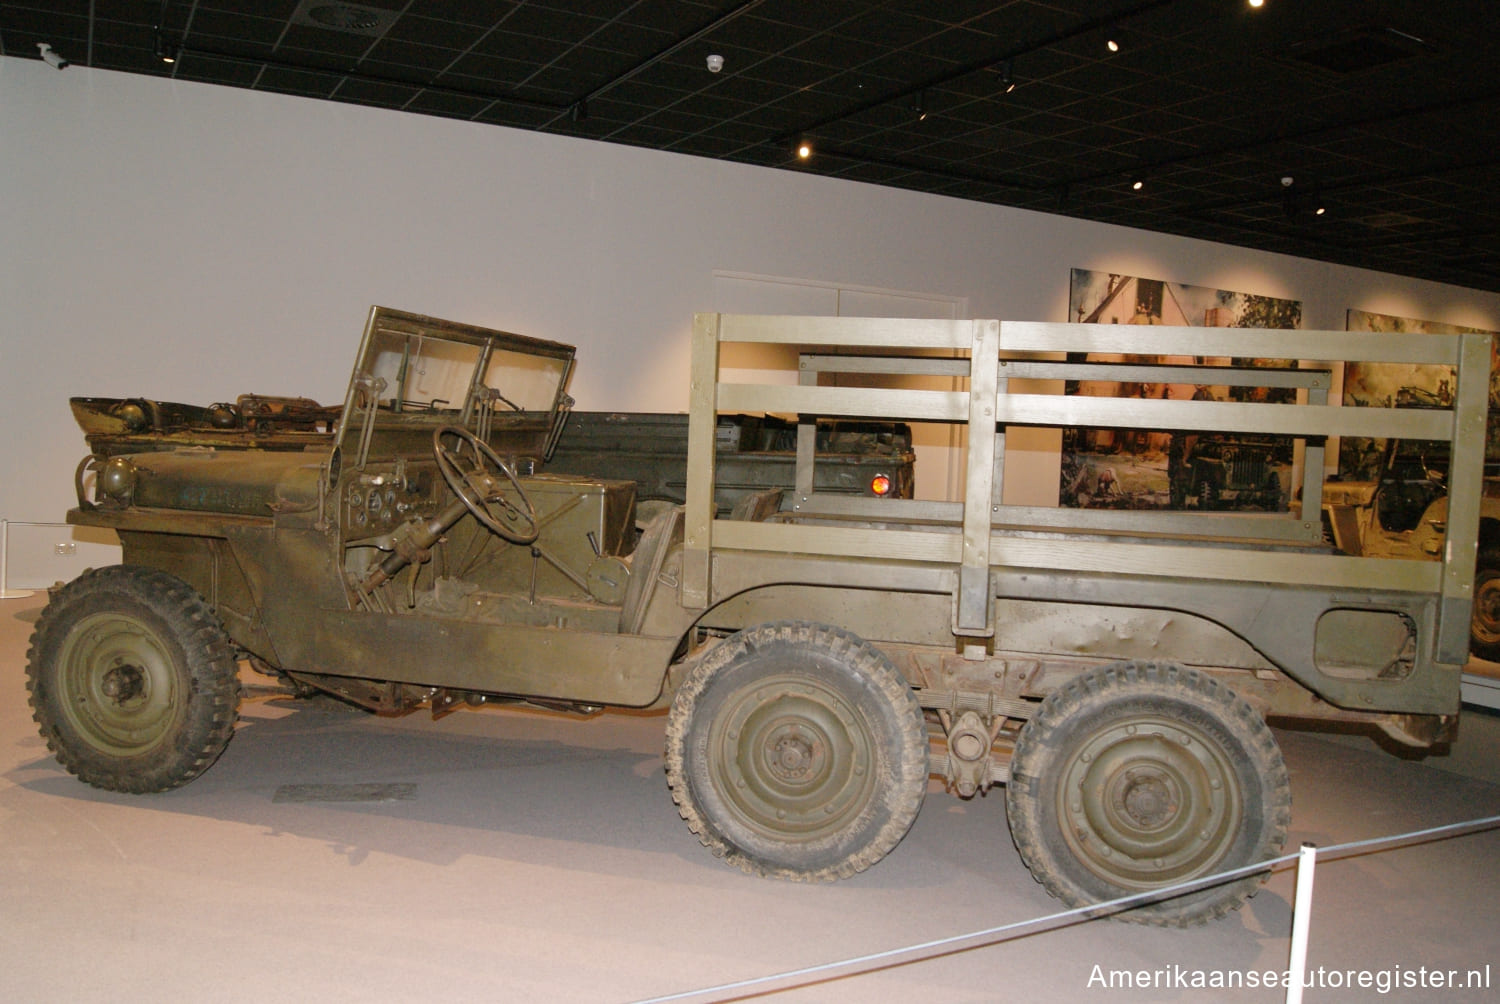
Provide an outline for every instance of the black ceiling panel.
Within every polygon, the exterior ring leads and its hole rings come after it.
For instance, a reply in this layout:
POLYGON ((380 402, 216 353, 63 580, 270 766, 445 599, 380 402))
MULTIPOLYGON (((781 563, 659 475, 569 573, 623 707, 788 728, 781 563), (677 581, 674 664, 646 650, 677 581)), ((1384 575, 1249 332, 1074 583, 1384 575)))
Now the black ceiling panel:
POLYGON ((988 203, 1011 205, 1500 291, 1500 154, 1500 23, 1491 0, 1266 0, 1259 10, 1236 0, 492 0, 9 0, 0 6, 0 54, 35 59, 43 42, 75 64, 403 110, 840 177, 988 203), (805 138, 815 154, 800 161, 792 147, 805 138), (718 74, 705 65, 711 53, 725 60, 718 74))

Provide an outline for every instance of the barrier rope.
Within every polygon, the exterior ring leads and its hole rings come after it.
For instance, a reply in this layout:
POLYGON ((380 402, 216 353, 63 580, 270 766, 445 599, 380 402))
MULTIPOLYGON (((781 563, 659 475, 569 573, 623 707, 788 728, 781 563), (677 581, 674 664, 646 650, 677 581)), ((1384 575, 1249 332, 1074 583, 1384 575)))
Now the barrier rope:
MULTIPOLYGON (((709 1001, 748 997, 922 961, 990 945, 1115 914, 1129 908, 1174 897, 1269 870, 1299 858, 1300 853, 1291 853, 1215 874, 1079 908, 889 950, 743 980, 638 1000, 630 1004, 651 1004, 698 999, 709 1001)), ((1331 845, 1318 849, 1317 856, 1324 860, 1335 860, 1500 828, 1500 814, 1401 834, 1331 845)))

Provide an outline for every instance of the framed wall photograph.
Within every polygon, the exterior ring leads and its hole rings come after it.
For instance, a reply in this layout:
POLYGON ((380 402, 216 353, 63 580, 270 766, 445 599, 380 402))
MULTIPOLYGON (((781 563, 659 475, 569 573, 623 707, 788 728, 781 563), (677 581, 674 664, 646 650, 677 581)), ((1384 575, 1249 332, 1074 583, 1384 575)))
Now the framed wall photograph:
MULTIPOLYGON (((1351 362, 1345 366, 1342 401, 1345 406, 1452 407, 1455 378, 1451 367, 1442 366, 1351 362)), ((1339 441, 1338 476, 1341 481, 1362 482, 1377 481, 1388 464, 1387 453, 1393 447, 1387 440, 1345 436, 1339 441)), ((1351 309, 1347 310, 1346 329, 1353 332, 1390 333, 1479 333, 1482 329, 1351 309)), ((1500 467, 1500 381, 1492 349, 1489 420, 1487 426, 1486 469, 1492 471, 1500 467)), ((1445 444, 1403 444, 1403 451, 1431 462, 1424 465, 1438 470, 1446 466, 1445 444)))
MULTIPOLYGON (((1186 430, 1173 431, 1081 428, 1064 430, 1059 494, 1063 506, 1139 509, 1235 509, 1286 510, 1294 445, 1289 437, 1254 437, 1186 430)), ((1080 323, 1296 329, 1302 326, 1301 301, 1075 268, 1070 275, 1069 320, 1080 323)), ((1247 387, 1079 381, 1068 385, 1064 392, 1095 396, 1265 402, 1289 400, 1294 391, 1247 387)), ((1188 363, 1248 367, 1285 365, 1285 361, 1227 357, 1181 357, 1164 355, 1151 361, 1159 364, 1188 363)), ((1098 361, 1120 361, 1117 357, 1097 356, 1098 361)))

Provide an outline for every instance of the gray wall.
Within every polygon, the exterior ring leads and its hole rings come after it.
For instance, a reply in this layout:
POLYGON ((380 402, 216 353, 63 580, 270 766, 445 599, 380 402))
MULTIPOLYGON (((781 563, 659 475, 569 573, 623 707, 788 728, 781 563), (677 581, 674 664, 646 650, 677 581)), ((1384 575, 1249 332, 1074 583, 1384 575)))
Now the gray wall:
POLYGON ((72 472, 85 447, 66 406, 69 395, 142 396, 207 404, 251 391, 340 400, 364 315, 373 302, 573 343, 581 350, 573 391, 582 408, 679 410, 686 406, 687 339, 692 311, 714 308, 716 270, 964 298, 973 317, 1065 320, 1069 268, 1101 269, 1304 300, 1307 327, 1342 328, 1347 307, 1477 326, 1500 327, 1500 296, 1058 217, 779 171, 374 109, 75 67, 61 73, 37 61, 0 56, 0 421, 9 432, 0 445, 0 519, 58 521, 72 500, 72 472))

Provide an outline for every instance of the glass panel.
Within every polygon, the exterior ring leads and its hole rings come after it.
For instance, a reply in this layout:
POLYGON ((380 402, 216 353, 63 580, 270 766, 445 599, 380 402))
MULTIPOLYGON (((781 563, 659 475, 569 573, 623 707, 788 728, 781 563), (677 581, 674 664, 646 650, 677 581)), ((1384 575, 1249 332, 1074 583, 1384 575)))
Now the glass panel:
POLYGON ((495 411, 503 414, 506 410, 534 412, 550 412, 555 403, 566 369, 566 360, 528 354, 496 348, 493 352, 483 382, 501 395, 495 411))
POLYGON ((456 412, 462 409, 481 351, 479 346, 389 332, 378 332, 371 353, 370 373, 387 381, 381 402, 399 402, 398 410, 439 410, 456 412))

